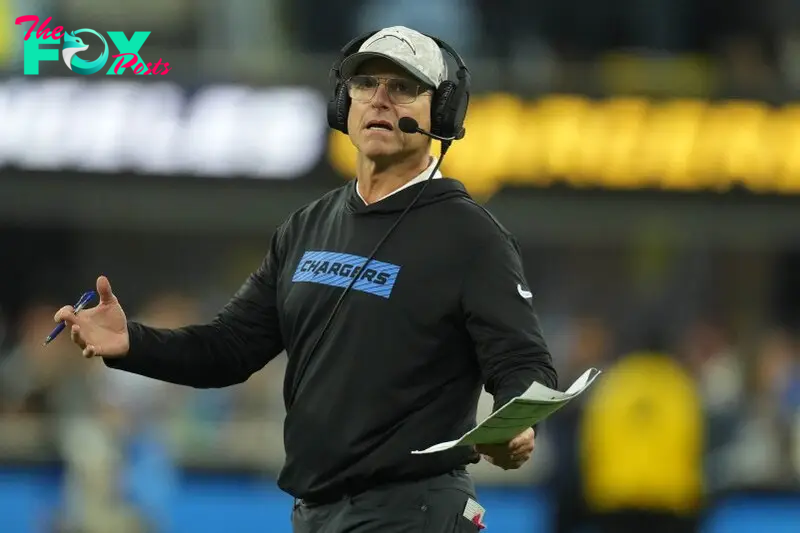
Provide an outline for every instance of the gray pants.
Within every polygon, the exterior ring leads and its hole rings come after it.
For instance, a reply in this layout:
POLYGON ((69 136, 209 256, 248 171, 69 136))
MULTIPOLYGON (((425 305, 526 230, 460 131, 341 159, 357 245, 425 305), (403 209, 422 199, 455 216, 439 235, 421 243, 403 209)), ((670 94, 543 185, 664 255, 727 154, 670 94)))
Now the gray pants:
POLYGON ((477 501, 474 485, 470 476, 465 471, 456 471, 451 473, 419 481, 382 486, 331 504, 316 505, 297 500, 292 517, 293 533, 476 533, 480 531, 479 526, 463 516, 466 503, 471 498, 477 501))

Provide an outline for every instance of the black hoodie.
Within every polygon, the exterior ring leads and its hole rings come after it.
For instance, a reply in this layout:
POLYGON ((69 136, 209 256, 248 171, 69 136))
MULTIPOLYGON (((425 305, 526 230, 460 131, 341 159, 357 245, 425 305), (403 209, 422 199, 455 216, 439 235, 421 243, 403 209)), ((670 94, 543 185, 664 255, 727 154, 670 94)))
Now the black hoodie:
POLYGON ((442 178, 430 180, 424 193, 366 267, 361 268, 370 253, 426 183, 417 183, 367 207, 351 182, 294 213, 276 232, 264 261, 211 323, 163 331, 130 322, 130 352, 126 358, 105 361, 110 366, 166 381, 197 387, 221 387, 241 383, 285 349, 289 356, 284 388, 287 411, 284 436, 286 461, 277 484, 292 496, 312 500, 324 500, 358 492, 380 483, 420 478, 446 472, 479 459, 470 448, 460 447, 436 454, 413 455, 409 452, 458 437, 475 425, 477 402, 483 384, 499 406, 525 390, 534 380, 555 388, 556 374, 535 314, 516 243, 509 233, 469 196, 459 181, 442 178), (342 292, 355 275, 359 278, 344 300, 317 349, 309 355, 342 292))

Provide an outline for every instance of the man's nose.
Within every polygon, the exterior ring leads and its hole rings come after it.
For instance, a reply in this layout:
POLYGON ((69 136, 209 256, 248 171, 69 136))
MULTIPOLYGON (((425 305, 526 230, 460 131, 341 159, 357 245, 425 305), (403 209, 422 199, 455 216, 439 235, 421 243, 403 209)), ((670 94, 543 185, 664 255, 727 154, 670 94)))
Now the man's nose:
POLYGON ((374 107, 387 108, 391 105, 391 101, 389 97, 388 91, 385 84, 381 83, 377 89, 376 93, 372 100, 372 104, 374 107))

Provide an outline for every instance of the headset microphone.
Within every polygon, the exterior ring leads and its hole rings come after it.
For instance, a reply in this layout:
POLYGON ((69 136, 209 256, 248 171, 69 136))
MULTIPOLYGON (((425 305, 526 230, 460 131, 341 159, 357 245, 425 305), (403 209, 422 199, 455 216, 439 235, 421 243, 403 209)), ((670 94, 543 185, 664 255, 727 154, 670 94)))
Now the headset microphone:
POLYGON ((401 117, 398 122, 398 126, 401 131, 408 134, 419 133, 439 141, 447 143, 463 138, 466 132, 463 127, 457 136, 449 137, 443 137, 422 129, 419 126, 418 121, 411 117, 405 116, 407 117, 401 117))

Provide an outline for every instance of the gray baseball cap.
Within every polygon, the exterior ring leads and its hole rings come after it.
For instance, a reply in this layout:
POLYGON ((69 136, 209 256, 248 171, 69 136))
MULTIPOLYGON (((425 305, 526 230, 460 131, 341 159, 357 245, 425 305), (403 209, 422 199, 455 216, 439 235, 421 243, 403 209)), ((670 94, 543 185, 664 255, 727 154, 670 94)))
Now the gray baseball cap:
POLYGON ((447 77, 447 66, 442 51, 435 41, 415 30, 402 26, 393 26, 381 30, 365 41, 356 53, 349 56, 342 62, 340 70, 342 78, 346 79, 355 74, 360 65, 366 60, 374 58, 384 58, 393 62, 422 82, 437 88, 447 77))

